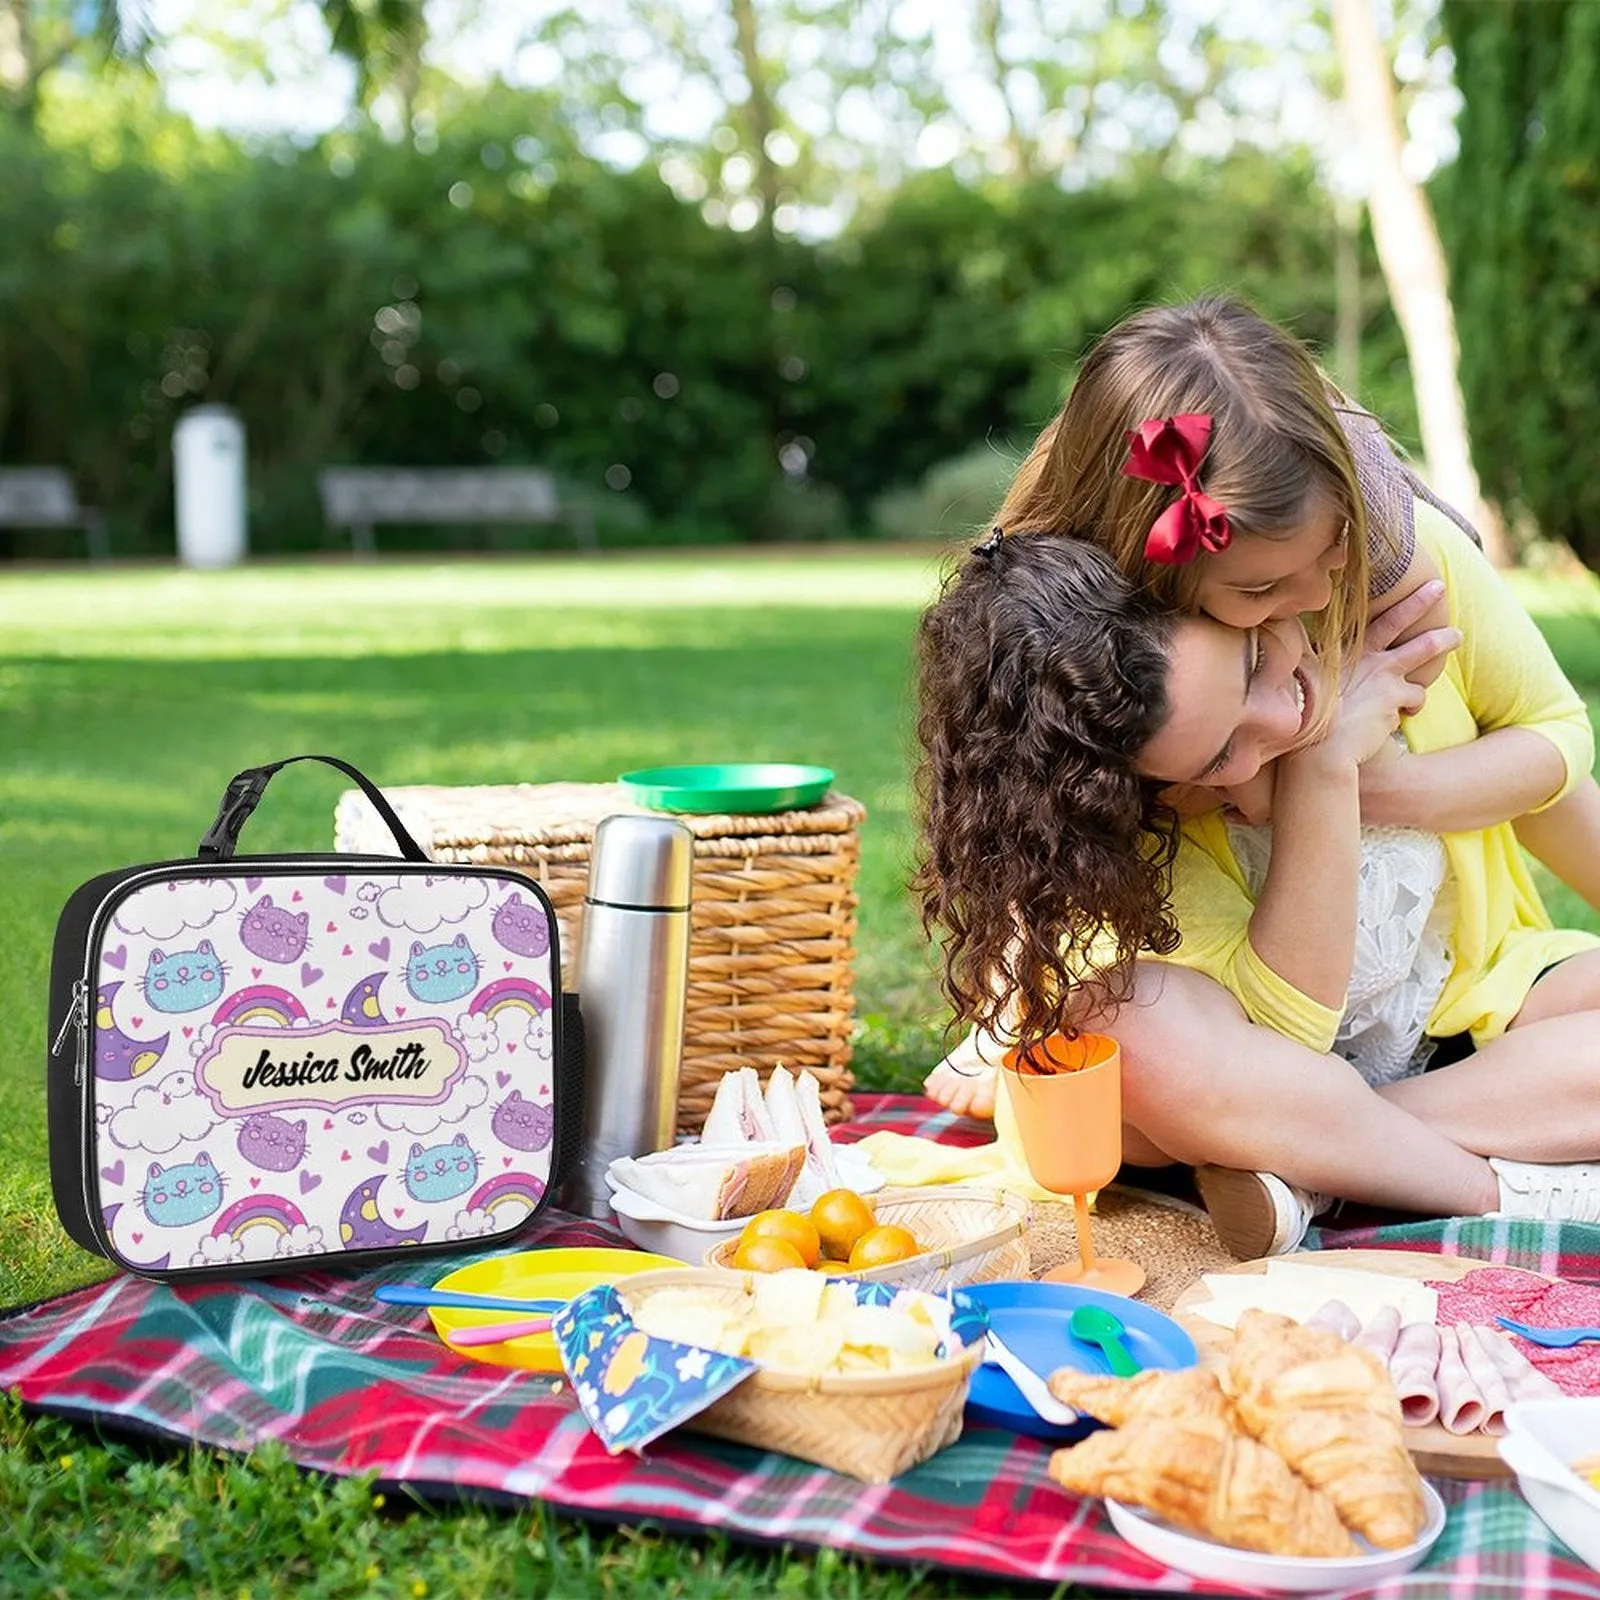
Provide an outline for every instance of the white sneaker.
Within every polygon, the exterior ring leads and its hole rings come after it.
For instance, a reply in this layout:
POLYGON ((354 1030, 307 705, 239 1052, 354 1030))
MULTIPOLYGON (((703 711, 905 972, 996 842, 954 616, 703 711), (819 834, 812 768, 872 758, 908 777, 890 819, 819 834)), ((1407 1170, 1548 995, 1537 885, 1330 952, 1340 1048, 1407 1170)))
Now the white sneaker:
POLYGON ((1600 1222, 1600 1164, 1586 1163, 1539 1164, 1491 1157, 1489 1163, 1497 1175, 1499 1194, 1498 1216, 1581 1222, 1600 1222))
POLYGON ((1251 1260, 1285 1253, 1299 1247, 1314 1217, 1333 1203, 1330 1198, 1297 1188, 1274 1174, 1203 1165, 1195 1170, 1196 1183, 1221 1243, 1236 1259, 1251 1260))

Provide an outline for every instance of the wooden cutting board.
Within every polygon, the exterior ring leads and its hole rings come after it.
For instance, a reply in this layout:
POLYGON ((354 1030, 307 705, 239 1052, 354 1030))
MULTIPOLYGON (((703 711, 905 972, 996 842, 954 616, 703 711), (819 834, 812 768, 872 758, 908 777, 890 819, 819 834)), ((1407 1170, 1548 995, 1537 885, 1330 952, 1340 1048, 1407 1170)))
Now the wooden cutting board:
MULTIPOLYGON (((1495 1436, 1478 1433, 1457 1436, 1436 1422, 1423 1427, 1406 1427, 1404 1431, 1411 1454, 1422 1473, 1457 1479, 1504 1478, 1512 1475, 1497 1453, 1495 1436)), ((1494 1263, 1430 1253, 1376 1249, 1296 1252, 1285 1258, 1332 1269, 1348 1269, 1415 1280, 1456 1281, 1494 1263)), ((1232 1332, 1195 1313, 1194 1307, 1211 1299, 1204 1281, 1197 1280, 1177 1296, 1170 1313, 1196 1341, 1203 1365, 1220 1365, 1231 1342, 1232 1332)), ((1265 1259, 1238 1264, 1225 1270, 1233 1274, 1264 1274, 1267 1264, 1265 1259)))

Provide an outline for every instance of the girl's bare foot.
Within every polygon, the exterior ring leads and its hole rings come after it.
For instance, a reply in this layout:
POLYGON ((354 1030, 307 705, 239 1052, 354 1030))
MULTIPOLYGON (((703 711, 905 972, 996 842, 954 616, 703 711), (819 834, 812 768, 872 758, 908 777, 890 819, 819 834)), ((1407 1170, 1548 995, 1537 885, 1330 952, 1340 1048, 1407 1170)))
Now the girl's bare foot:
POLYGON ((923 1088, 928 1097, 955 1114, 981 1120, 993 1120, 996 1087, 995 1068, 984 1059, 975 1034, 969 1034, 924 1080, 923 1088))

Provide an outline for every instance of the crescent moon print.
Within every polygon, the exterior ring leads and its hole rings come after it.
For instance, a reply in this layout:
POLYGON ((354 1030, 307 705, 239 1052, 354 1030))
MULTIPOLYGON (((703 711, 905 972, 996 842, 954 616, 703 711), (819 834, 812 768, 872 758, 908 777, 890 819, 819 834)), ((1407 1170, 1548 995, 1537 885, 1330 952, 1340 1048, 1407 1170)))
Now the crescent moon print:
POLYGON ((387 1174, 378 1174, 358 1185, 346 1200, 341 1211, 339 1229, 341 1241, 347 1250, 386 1248, 398 1245, 412 1245, 421 1243, 428 1227, 425 1222, 415 1228, 403 1230, 392 1227, 383 1221, 379 1212, 378 1192, 387 1174))
POLYGON ((361 980, 347 994, 342 1005, 340 1019, 344 1025, 359 1027, 383 1025, 388 1021, 383 1011, 378 991, 388 973, 380 970, 361 980))
POLYGON ((170 1038, 169 1032, 152 1041, 135 1040, 117 1027, 113 1015, 113 1002, 123 983, 119 981, 102 986, 97 992, 94 1031, 94 1072, 97 1077, 113 1081, 130 1081, 146 1074, 158 1063, 170 1038))

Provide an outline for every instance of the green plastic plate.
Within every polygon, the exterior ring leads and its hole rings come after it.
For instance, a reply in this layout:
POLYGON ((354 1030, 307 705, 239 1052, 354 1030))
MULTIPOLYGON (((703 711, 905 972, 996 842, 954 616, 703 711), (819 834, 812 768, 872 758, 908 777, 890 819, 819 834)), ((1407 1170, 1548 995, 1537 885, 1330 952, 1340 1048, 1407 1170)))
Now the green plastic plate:
POLYGON ((823 797, 835 777, 833 770, 819 766, 787 763, 734 763, 646 768, 621 774, 619 781, 630 799, 641 806, 668 811, 692 813, 768 813, 813 805, 823 797))

